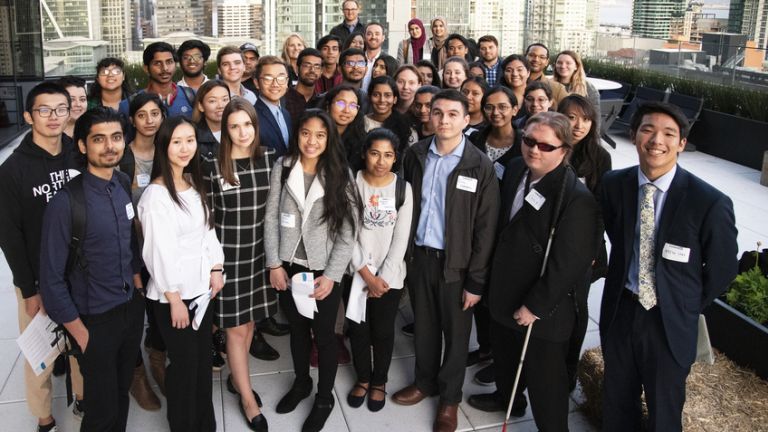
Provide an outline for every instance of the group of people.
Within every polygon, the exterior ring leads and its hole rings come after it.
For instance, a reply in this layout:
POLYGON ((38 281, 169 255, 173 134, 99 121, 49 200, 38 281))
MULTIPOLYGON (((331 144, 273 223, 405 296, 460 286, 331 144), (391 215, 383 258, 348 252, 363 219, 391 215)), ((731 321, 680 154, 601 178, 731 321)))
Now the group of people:
MULTIPOLYGON (((396 404, 411 405, 439 395, 434 431, 455 431, 466 366, 485 363, 474 380, 497 387, 493 393, 471 395, 466 403, 485 412, 506 411, 527 329, 533 326, 511 415, 523 416, 529 401, 537 427, 543 431, 567 431, 568 395, 576 385, 576 366, 588 323, 587 296, 591 283, 607 275, 599 324, 606 364, 604 430, 640 430, 640 392, 645 391, 651 430, 680 430, 685 378, 695 355, 697 313, 723 291, 736 272, 736 233, 730 199, 677 165, 690 125, 677 107, 662 103, 641 106, 630 127, 640 166, 612 172, 610 155, 600 144, 599 93, 588 83, 578 54, 566 50, 554 56, 554 76, 545 76, 551 53, 540 43, 501 59, 497 39, 490 34, 474 42, 449 30, 443 17, 430 21, 431 39, 419 18, 407 23, 410 37, 398 44, 396 57, 383 53, 384 25, 360 22, 357 0, 342 2, 345 20, 310 48, 297 33, 285 40, 282 56, 262 56, 252 43, 223 48, 216 54, 217 78, 202 74, 212 50, 201 41, 189 40, 176 49, 163 41, 147 45, 142 59, 150 84, 134 94, 127 83, 122 60, 110 57, 98 62, 94 84, 70 77, 37 85, 27 96, 24 117, 32 129, 0 169, 0 244, 14 276, 22 331, 39 311, 64 327, 72 346, 71 375, 82 431, 125 431, 131 392, 144 409, 159 409, 160 401, 148 384, 140 348, 146 313, 150 371, 166 399, 170 431, 216 431, 210 370, 221 366, 224 352, 231 372, 225 385, 238 399, 243 419, 252 431, 268 431, 260 396, 250 383, 248 353, 267 361, 279 355, 260 334, 289 334, 295 379, 274 410, 288 414, 315 391, 314 402, 301 430, 320 431, 335 406, 333 389, 344 332, 348 336, 356 378, 345 402, 377 412, 385 406, 398 308, 412 306, 415 367, 412 383, 390 396, 396 404), (474 320, 479 348, 468 353, 474 320), (346 311, 360 307, 363 298, 365 314, 345 317, 346 311), (316 390, 310 375, 310 363, 319 368, 316 390), (603 236, 606 231, 612 246, 609 261, 603 236), (274 321, 279 310, 288 325, 274 321), (174 83, 177 63, 182 79, 174 83)), ((52 431, 50 370, 37 377, 25 364, 27 400, 40 432, 52 431)))

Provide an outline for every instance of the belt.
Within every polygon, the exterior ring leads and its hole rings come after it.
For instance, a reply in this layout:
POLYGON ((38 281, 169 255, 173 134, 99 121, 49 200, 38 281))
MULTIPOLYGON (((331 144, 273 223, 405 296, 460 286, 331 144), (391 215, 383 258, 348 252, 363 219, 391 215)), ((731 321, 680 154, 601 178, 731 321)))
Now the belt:
POLYGON ((437 249, 426 246, 416 246, 416 248, 421 250, 425 255, 439 259, 441 259, 445 258, 445 254, 444 250, 440 249, 437 249))

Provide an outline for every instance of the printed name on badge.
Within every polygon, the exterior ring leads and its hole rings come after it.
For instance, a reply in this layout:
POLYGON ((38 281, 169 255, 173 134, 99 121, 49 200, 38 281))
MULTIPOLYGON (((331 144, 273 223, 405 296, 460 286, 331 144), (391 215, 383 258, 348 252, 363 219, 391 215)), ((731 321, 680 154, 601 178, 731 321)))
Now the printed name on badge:
POLYGON ((456 187, 458 189, 473 193, 476 192, 477 184, 478 180, 474 178, 459 175, 458 178, 456 187))
POLYGON ((151 179, 149 174, 138 174, 137 176, 136 174, 136 179, 138 187, 145 187, 149 185, 151 179))
POLYGON ((281 218, 280 222, 282 227, 293 228, 295 228, 296 224, 295 218, 296 219, 295 215, 287 213, 281 213, 281 218))
POLYGON ((525 201, 529 203, 535 210, 539 210, 546 200, 546 198, 542 195, 535 189, 531 189, 527 196, 526 195, 525 201))
POLYGON ((135 216, 133 207, 132 203, 128 203, 127 205, 126 203, 126 210, 127 218, 131 221, 134 217, 135 216))
POLYGON ((690 256, 690 248, 674 245, 669 243, 665 243, 662 253, 662 257, 667 260, 679 262, 684 263, 688 263, 690 256))
POLYGON ((396 210, 395 205, 395 198, 391 197, 380 197, 378 202, 378 206, 379 210, 384 211, 394 211, 396 210))

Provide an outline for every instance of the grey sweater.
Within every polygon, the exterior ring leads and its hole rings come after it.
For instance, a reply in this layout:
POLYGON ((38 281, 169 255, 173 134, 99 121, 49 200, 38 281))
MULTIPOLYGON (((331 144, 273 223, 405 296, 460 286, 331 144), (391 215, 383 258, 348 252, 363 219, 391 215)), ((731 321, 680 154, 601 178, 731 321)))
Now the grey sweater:
POLYGON ((355 240, 353 227, 347 222, 343 224, 341 230, 332 238, 325 222, 321 221, 324 210, 323 200, 324 192, 320 173, 316 176, 310 187, 309 191, 305 193, 302 167, 300 161, 290 168, 290 160, 286 158, 279 158, 272 170, 270 181, 270 191, 268 196, 264 229, 264 242, 267 266, 274 267, 286 262, 293 262, 299 242, 303 239, 307 257, 307 267, 311 270, 323 270, 323 275, 336 282, 340 282, 351 258, 355 240), (282 185, 282 169, 292 169, 290 173, 282 185))

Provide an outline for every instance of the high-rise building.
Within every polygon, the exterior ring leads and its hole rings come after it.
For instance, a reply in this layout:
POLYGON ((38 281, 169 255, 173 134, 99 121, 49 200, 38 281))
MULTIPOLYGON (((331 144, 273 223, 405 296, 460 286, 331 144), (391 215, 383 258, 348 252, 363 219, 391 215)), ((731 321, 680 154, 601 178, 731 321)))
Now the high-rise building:
POLYGON ((80 37, 91 40, 101 39, 101 12, 99 2, 87 0, 41 0, 43 31, 43 42, 71 37, 80 37))
POLYGON ((102 39, 108 42, 107 49, 107 55, 113 57, 121 57, 128 50, 132 49, 132 26, 130 25, 131 9, 131 3, 126 0, 101 0, 101 19, 102 39))
MULTIPOLYGON (((552 53, 563 50, 573 50, 585 57, 593 54, 598 28, 599 0, 526 0, 522 21, 518 27, 524 30, 522 36, 521 52, 531 43, 545 43, 552 53)), ((511 18, 504 17, 504 22, 513 19, 514 13, 511 18)))
POLYGON ((632 27, 632 34, 635 36, 660 39, 668 39, 670 36, 670 25, 674 17, 683 17, 686 7, 686 0, 634 0, 633 4, 632 27))
MULTIPOLYGON (((458 33, 464 35, 470 34, 470 0, 417 0, 415 9, 417 17, 421 18, 428 32, 430 31, 431 21, 434 17, 442 16, 447 20, 449 33, 458 33)), ((519 0, 506 0, 509 1, 521 1, 519 0)))
POLYGON ((747 35, 750 40, 754 40, 758 48, 764 49, 768 49, 768 5, 765 0, 731 0, 729 14, 728 31, 732 33, 739 33, 747 35))
POLYGON ((263 11, 261 2, 257 0, 223 0, 223 2, 217 5, 216 10, 217 34, 213 35, 220 37, 238 37, 247 40, 255 39, 262 40, 264 31, 263 20, 263 11))
POLYGON ((190 32, 196 35, 205 35, 206 27, 211 25, 207 23, 212 19, 210 16, 206 17, 205 13, 204 0, 155 0, 154 23, 157 37, 161 37, 170 33, 179 32, 190 32))

